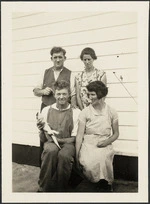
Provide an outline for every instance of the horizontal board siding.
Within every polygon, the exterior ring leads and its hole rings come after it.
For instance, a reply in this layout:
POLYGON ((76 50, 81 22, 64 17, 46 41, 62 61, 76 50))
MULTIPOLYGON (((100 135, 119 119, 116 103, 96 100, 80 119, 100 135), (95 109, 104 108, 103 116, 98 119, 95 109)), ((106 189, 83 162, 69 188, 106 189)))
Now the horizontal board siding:
POLYGON ((29 17, 31 21, 31 15, 32 17, 35 16, 45 13, 43 12, 16 12, 18 13, 14 12, 12 13, 12 17, 13 21, 15 19, 21 19, 25 17, 25 18, 29 17))
MULTIPOLYGON (((104 70, 106 73, 107 77, 107 81, 110 83, 116 83, 120 81, 122 83, 133 82, 137 82, 137 69, 135 68, 130 68, 132 69, 127 69, 117 70, 113 69, 115 70, 104 70)), ((30 72, 29 68, 27 69, 21 70, 21 66, 20 68, 20 72, 20 73, 18 73, 14 72, 13 75, 15 77, 22 77, 22 76, 26 77, 31 76, 35 76, 37 81, 38 77, 39 79, 41 75, 42 74, 44 73, 44 69, 40 67, 38 70, 36 67, 31 70, 31 72, 33 71, 34 73, 28 73, 30 72), (21 72, 21 71, 22 71, 22 75, 21 72)), ((80 72, 78 72, 74 72, 73 71, 74 75, 78 75, 76 74, 80 72)))
MULTIPOLYGON (((130 69, 129 71, 127 70, 115 70, 105 71, 107 76, 107 81, 109 85, 116 84, 120 84, 120 86, 127 84, 133 83, 137 83, 137 70, 135 69, 130 69), (133 78, 132 76, 133 73, 133 78)), ((13 86, 25 87, 32 86, 30 87, 34 86, 41 77, 42 76, 38 73, 39 74, 35 74, 15 75, 13 77, 13 86)), ((43 76, 44 71, 43 69, 43 72, 41 73, 43 76)), ((76 73, 75 74, 76 76, 76 73)))
POLYGON ((18 51, 24 51, 47 48, 48 47, 53 47, 53 45, 61 45, 65 47, 65 46, 72 45, 79 45, 85 43, 93 43, 93 41, 98 42, 108 41, 113 40, 120 39, 120 35, 121 37, 121 39, 126 38, 137 37, 137 31, 136 33, 137 25, 135 24, 129 24, 131 25, 126 25, 118 27, 109 28, 101 29, 90 31, 89 30, 87 35, 86 32, 88 31, 81 33, 74 33, 66 35, 66 34, 62 37, 59 36, 47 37, 39 39, 33 39, 26 41, 17 41, 12 43, 13 48, 15 52, 18 51), (94 40, 93 38, 94 35, 94 40))
POLYGON ((137 83, 126 83, 125 85, 128 91, 129 90, 130 90, 129 94, 123 86, 122 87, 120 83, 115 83, 117 84, 108 84, 109 92, 109 96, 107 97, 129 97, 133 96, 134 98, 138 96, 137 91, 137 83))
MULTIPOLYGON (((14 83, 14 86, 19 86, 14 88, 13 89, 13 97, 20 98, 24 97, 32 98, 34 97, 33 93, 33 89, 36 83, 36 81, 34 77, 32 82, 32 77, 17 77, 13 79, 14 83), (26 80, 28 80, 26 85, 25 86, 26 80), (35 80, 35 84, 34 82, 35 80)), ((109 84, 108 82, 109 93, 108 98, 113 97, 126 97, 130 98, 132 95, 135 99, 137 96, 137 83, 126 83, 125 85, 128 91, 129 90, 130 90, 129 94, 124 87, 118 82, 115 84, 109 84)))
MULTIPOLYGON (((17 122, 22 121, 28 121, 36 123, 35 118, 36 112, 39 110, 32 111, 34 110, 14 110, 13 115, 13 120, 15 121, 19 121, 17 122)), ((119 124, 125 126, 137 126, 137 112, 118 112, 119 120, 119 124)))
MULTIPOLYGON (((88 19, 96 16, 97 17, 104 15, 110 15, 108 14, 113 12, 74 12, 76 13, 70 12, 65 12, 67 13, 61 12, 48 12, 50 13, 44 12, 44 13, 40 13, 33 16, 32 17, 32 18, 26 14, 27 15, 23 17, 25 18, 19 18, 19 17, 13 20, 13 30, 23 29, 27 30, 27 28, 34 27, 38 27, 41 29, 42 26, 46 26, 47 27, 48 25, 59 24, 64 22, 68 22, 79 21, 82 19, 88 19)), ((34 14, 33 12, 32 15, 34 14)), ((29 15, 31 15, 30 13, 29 15)))
POLYGON ((123 141, 117 140, 113 143, 113 145, 115 150, 117 154, 122 155, 137 156, 138 156, 138 142, 136 141, 127 141, 121 140, 123 141))
MULTIPOLYGON (((138 106, 137 106, 132 98, 109 98, 107 96, 105 100, 107 104, 114 108, 118 111, 123 112, 137 112, 138 110, 138 106)), ((34 97, 34 96, 30 98, 19 97, 21 98, 14 97, 13 100, 13 109, 16 110, 38 110, 40 106, 41 102, 41 97, 34 97)))
MULTIPOLYGON (((129 69, 136 68, 137 66, 138 54, 132 54, 134 53, 130 54, 122 54, 110 56, 105 56, 97 57, 99 58, 95 61, 94 62, 95 67, 100 68, 104 70, 112 70, 112 71, 125 69, 129 69)), ((25 73, 28 74, 31 69, 31 75, 32 73, 32 69, 34 73, 36 71, 37 74, 43 70, 43 71, 48 68, 52 66, 52 62, 49 59, 49 55, 47 61, 38 61, 38 57, 36 61, 34 61, 23 63, 13 64, 14 75, 22 75, 25 73), (21 73, 22 70, 22 74, 21 73)), ((67 59, 65 62, 65 66, 71 70, 74 71, 78 72, 83 70, 84 69, 83 62, 78 59, 70 59, 72 60, 67 59)))
MULTIPOLYGON (((32 135, 32 133, 35 138, 35 140, 39 140, 38 131, 36 126, 35 125, 35 124, 29 122, 25 122, 25 125, 24 122, 19 122, 19 129, 17 124, 13 124, 13 129, 14 127, 13 131, 18 134, 20 134, 20 136, 25 133, 27 134, 25 135, 32 135), (36 136, 36 137, 34 136, 35 134, 36 136), (32 127, 32 131, 31 129, 32 127)), ((121 126, 119 127, 120 131, 120 135, 118 139, 118 141, 136 141, 138 140, 137 135, 138 130, 137 127, 127 127, 121 126)), ((24 141, 27 142, 29 142, 26 137, 24 137, 24 141)), ((13 141, 15 144, 15 135, 14 133, 13 141)))
MULTIPOLYGON (((38 135, 38 130, 35 124, 37 123, 34 121, 25 121, 21 120, 23 121, 15 121, 13 124, 13 128, 14 132, 18 132, 23 134, 23 133, 36 134, 38 135), (26 128, 27 127, 29 128, 26 128)), ((118 141, 123 140, 133 141, 137 141, 138 139, 137 132, 138 134, 138 128, 136 125, 135 127, 129 126, 122 126, 120 124, 119 128, 119 132, 120 134, 118 140, 118 141)), ((37 141, 39 138, 40 137, 37 137, 37 141)), ((24 140, 26 140, 26 143, 27 141, 25 137, 24 140)), ((35 115, 32 116, 35 118, 35 115)), ((15 139, 15 135, 14 138, 12 139, 15 139)))
MULTIPOLYGON (((35 124, 36 124, 35 122, 25 121, 21 121, 17 122, 17 121, 13 123, 13 130, 16 134, 18 132, 20 134, 24 134, 24 133, 36 135, 35 134, 37 135, 35 139, 38 140, 39 140, 38 134, 38 130, 35 124)), ((138 139, 137 135, 136 134, 138 130, 138 128, 136 127, 131 127, 121 126, 119 127, 120 131, 120 135, 117 141, 118 141, 118 142, 123 140, 132 141, 137 141, 138 139)), ((29 141, 25 138, 23 139, 27 142, 29 141)), ((15 140, 15 137, 14 138, 15 140)))
POLYGON ((13 131, 13 144, 20 144, 24 145, 37 146, 37 147, 40 146, 40 142, 39 137, 37 133, 31 133, 20 131, 22 132, 17 131, 13 131))
POLYGON ((49 50, 54 46, 61 46, 65 48, 67 53, 67 59, 64 65, 71 70, 75 75, 84 69, 84 65, 80 59, 80 54, 82 49, 88 46, 94 49, 98 58, 94 62, 94 66, 105 71, 107 75, 109 93, 105 100, 111 106, 117 110, 119 118, 119 125, 120 135, 117 141, 114 142, 115 149, 119 154, 126 155, 138 155, 138 116, 138 110, 137 99, 138 95, 137 86, 137 69, 138 65, 137 38, 137 14, 129 12, 91 12, 59 13, 57 16, 56 13, 50 13, 42 12, 40 13, 13 13, 12 20, 13 24, 12 28, 13 32, 13 85, 13 143, 32 145, 39 146, 39 139, 35 116, 40 107, 41 101, 41 97, 35 97, 33 93, 33 89, 44 70, 52 66, 49 50))
MULTIPOLYGON (((138 142, 136 141, 120 140, 118 140, 113 143, 114 150, 116 151, 116 154, 121 155, 138 156, 138 142)), ((14 138, 13 143, 16 144, 17 144, 27 145, 27 141, 31 146, 38 146, 40 145, 39 141, 39 137, 38 134, 29 133, 23 132, 15 132, 15 130, 13 134, 14 138)))
POLYGON ((87 29, 87 27, 95 27, 95 24, 92 22, 99 22, 98 24, 102 27, 126 24, 129 23, 136 22, 137 20, 137 14, 135 13, 127 12, 129 13, 123 12, 119 12, 121 13, 115 12, 72 12, 62 13, 52 12, 48 13, 44 12, 46 13, 41 13, 37 14, 32 16, 32 20, 30 15, 23 18, 13 18, 13 30, 21 30, 21 29, 25 30, 37 27, 38 27, 40 30, 42 26, 44 26, 49 28, 48 32, 53 32, 57 33, 57 32, 61 33, 61 31, 56 29, 58 29, 58 24, 65 28, 66 24, 65 26, 66 22, 68 27, 70 27, 71 31, 75 31, 79 29, 81 30, 82 28, 87 29), (73 24, 75 26, 72 26, 72 22, 73 24), (52 27, 48 27, 49 26, 53 26, 52 27), (113 17, 113 22, 112 20, 113 17), (53 31, 52 30, 53 27, 53 31))
MULTIPOLYGON (((137 50, 137 39, 135 38, 133 39, 128 39, 112 42, 111 40, 111 42, 92 44, 89 46, 93 47, 94 45, 94 49, 98 56, 118 55, 121 54, 135 53, 137 50)), ((15 64, 22 63, 33 62, 37 60, 37 56, 39 56, 38 60, 41 61, 45 61, 50 60, 50 49, 44 50, 41 50, 31 51, 29 55, 28 51, 26 52, 18 52, 13 54, 13 63, 15 64)), ((85 46, 81 45, 83 46, 71 47, 66 49, 66 53, 67 59, 79 59, 80 54, 82 50, 85 46)))
MULTIPOLYGON (((129 112, 127 111, 133 112, 131 111, 135 112, 133 111, 138 111, 138 105, 134 103, 136 102, 130 97, 131 98, 116 98, 106 97, 106 101, 108 105, 112 106, 114 108, 118 111, 125 111, 129 112)), ((137 100, 136 97, 135 99, 137 100)))
MULTIPOLYGON (((137 53, 134 53, 130 54, 119 54, 119 58, 118 55, 100 56, 94 63, 95 67, 100 68, 105 70, 106 69, 108 70, 121 69, 137 67, 138 54, 137 53)), ((82 62, 77 59, 70 59, 72 60, 67 59, 65 65, 72 70, 77 71, 82 71, 80 70, 84 67, 82 62)))
POLYGON ((13 110, 33 110, 31 111, 36 110, 38 110, 40 108, 41 102, 41 97, 25 98, 21 98, 23 97, 19 98, 15 97, 13 99, 13 110))
POLYGON ((105 71, 107 75, 107 79, 108 83, 116 83, 120 81, 122 83, 133 82, 137 82, 137 70, 136 68, 132 68, 128 70, 122 69, 124 70, 105 70, 105 71))

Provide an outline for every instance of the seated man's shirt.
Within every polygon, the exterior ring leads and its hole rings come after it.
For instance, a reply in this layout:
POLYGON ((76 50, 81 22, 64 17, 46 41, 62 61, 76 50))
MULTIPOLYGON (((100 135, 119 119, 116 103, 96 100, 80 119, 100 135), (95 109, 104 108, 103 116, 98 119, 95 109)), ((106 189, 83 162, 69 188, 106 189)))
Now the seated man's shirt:
POLYGON ((67 138, 72 136, 76 136, 77 135, 78 123, 78 117, 80 112, 81 112, 80 110, 76 108, 77 109, 72 109, 69 103, 68 107, 66 109, 60 110, 56 107, 56 103, 50 106, 45 107, 42 111, 41 115, 48 124, 52 130, 58 131, 60 133, 57 135, 55 135, 59 138, 67 138))

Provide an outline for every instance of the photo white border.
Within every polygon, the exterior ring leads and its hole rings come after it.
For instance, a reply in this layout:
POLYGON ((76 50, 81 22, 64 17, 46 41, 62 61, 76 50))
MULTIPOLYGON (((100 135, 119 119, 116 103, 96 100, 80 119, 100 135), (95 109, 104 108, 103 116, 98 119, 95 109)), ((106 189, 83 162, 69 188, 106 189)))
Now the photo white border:
POLYGON ((148 202, 148 111, 149 113, 148 106, 148 22, 149 2, 113 2, 115 1, 107 2, 56 2, 28 2, 1 2, 1 18, 2 26, 1 24, 2 65, 2 202, 14 202, 19 203, 24 202, 29 203, 33 202, 37 203, 42 202, 63 202, 104 202, 102 203, 109 202, 113 203, 118 202, 148 202), (12 111, 12 30, 12 12, 42 12, 40 11, 49 12, 59 12, 63 11, 67 12, 84 11, 123 11, 138 12, 138 56, 138 98, 139 110, 138 115, 139 127, 138 131, 139 147, 139 180, 138 193, 114 193, 110 194, 104 193, 48 193, 13 193, 12 190, 12 136, 12 117, 11 119, 12 111))

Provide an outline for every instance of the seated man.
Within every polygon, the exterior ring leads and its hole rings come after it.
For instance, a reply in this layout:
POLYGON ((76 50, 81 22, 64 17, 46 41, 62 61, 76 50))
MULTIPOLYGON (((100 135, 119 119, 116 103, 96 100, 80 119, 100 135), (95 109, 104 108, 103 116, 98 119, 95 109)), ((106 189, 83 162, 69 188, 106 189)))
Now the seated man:
POLYGON ((81 110, 77 109, 72 109, 68 101, 70 90, 68 81, 63 80, 58 82, 56 81, 54 85, 55 91, 54 95, 57 102, 52 105, 45 107, 42 111, 41 115, 42 117, 37 120, 37 126, 40 130, 40 138, 44 144, 44 149, 42 153, 41 160, 42 160, 41 169, 39 177, 39 188, 38 192, 49 192, 54 191, 58 192, 67 191, 71 172, 74 161, 75 155, 75 137, 77 133, 78 123, 78 116, 81 110), (52 138, 54 134, 58 143, 59 147, 52 138), (50 126, 50 129, 47 133, 46 126, 50 126))

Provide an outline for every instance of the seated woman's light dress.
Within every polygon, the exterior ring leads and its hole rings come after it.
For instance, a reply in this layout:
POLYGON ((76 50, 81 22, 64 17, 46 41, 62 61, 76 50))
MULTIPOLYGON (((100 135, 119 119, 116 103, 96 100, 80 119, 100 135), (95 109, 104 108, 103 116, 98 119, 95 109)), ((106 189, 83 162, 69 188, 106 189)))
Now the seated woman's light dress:
POLYGON ((118 116, 116 111, 106 104, 105 105, 105 106, 101 113, 97 113, 95 109, 94 109, 92 105, 90 105, 81 111, 83 112, 80 113, 79 120, 83 123, 85 123, 85 130, 83 142, 81 148, 79 155, 79 161, 81 165, 83 168, 83 173, 87 178, 90 181, 94 183, 98 182, 100 179, 104 179, 108 181, 109 185, 110 184, 112 183, 114 178, 113 173, 113 166, 112 161, 113 163, 114 152, 112 144, 109 145, 105 147, 97 147, 98 142, 106 139, 111 136, 112 129, 112 125, 114 121, 118 120, 118 116))

